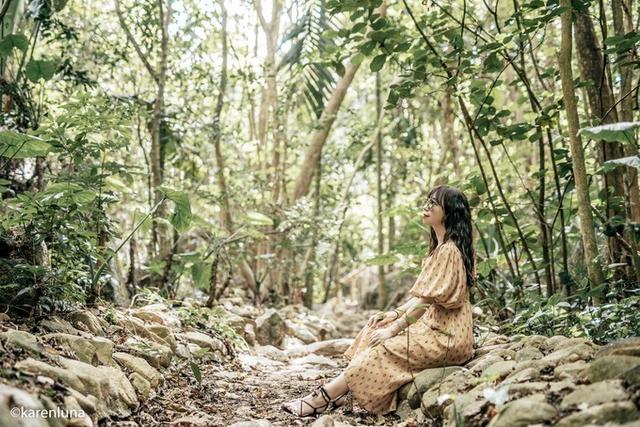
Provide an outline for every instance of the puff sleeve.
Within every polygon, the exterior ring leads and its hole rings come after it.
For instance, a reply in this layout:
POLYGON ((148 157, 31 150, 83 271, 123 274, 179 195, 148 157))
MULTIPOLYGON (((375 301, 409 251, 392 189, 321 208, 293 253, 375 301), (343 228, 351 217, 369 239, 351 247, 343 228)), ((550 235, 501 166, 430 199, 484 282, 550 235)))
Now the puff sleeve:
POLYGON ((463 305, 466 294, 466 274, 464 265, 460 251, 455 244, 446 244, 441 246, 435 255, 428 258, 422 263, 422 270, 413 286, 409 291, 411 295, 422 298, 428 303, 436 304, 448 309, 460 308, 463 305))

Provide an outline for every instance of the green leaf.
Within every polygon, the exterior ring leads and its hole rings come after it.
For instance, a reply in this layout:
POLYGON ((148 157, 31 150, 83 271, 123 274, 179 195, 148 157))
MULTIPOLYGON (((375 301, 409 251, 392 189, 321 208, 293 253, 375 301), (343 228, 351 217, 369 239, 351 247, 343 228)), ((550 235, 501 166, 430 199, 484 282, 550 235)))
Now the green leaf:
POLYGON ((49 153, 51 149, 51 145, 37 137, 13 131, 7 131, 0 131, 0 156, 2 156, 10 158, 21 159, 32 157, 44 156, 49 153))
POLYGON ((388 265, 393 264, 399 261, 399 258, 395 254, 387 253, 388 254, 383 254, 375 256, 371 258, 364 260, 365 264, 370 265, 388 265))
POLYGON ((28 39, 24 35, 20 34, 10 34, 2 39, 0 42, 0 56, 8 56, 14 48, 24 51, 28 48, 28 39))
POLYGON ((55 73, 56 69, 56 62, 49 60, 30 60, 25 69, 25 74, 30 81, 35 82, 41 79, 46 80, 44 81, 51 79, 55 73))
POLYGON ((370 65, 370 69, 372 72, 376 72, 380 70, 384 65, 386 61, 387 55, 385 54, 380 54, 380 55, 375 56, 370 65))
POLYGON ((200 384, 201 384, 202 379, 201 372, 199 367, 195 362, 191 361, 189 362, 191 370, 194 375, 195 378, 199 385, 200 384))
POLYGON ((629 156, 631 157, 627 157, 610 160, 604 162, 604 164, 614 164, 623 165, 640 169, 640 157, 638 156, 629 156))
POLYGON ((191 223, 192 213, 188 197, 186 193, 180 191, 176 191, 162 186, 160 189, 166 197, 175 203, 175 209, 171 219, 171 224, 180 232, 187 231, 191 223))
POLYGON ((263 225, 270 226, 274 225, 272 219, 265 215, 258 212, 249 212, 244 215, 244 221, 252 225, 256 225, 258 226, 263 225))
POLYGON ((608 124, 594 127, 582 128, 577 134, 593 140, 598 141, 629 143, 635 140, 635 129, 640 128, 640 122, 619 122, 621 123, 608 124))

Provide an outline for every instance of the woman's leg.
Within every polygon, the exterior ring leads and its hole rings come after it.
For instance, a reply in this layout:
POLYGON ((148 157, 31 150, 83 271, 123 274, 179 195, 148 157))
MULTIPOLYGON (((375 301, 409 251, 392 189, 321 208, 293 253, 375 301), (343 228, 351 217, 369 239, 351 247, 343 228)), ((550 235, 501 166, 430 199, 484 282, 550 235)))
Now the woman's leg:
MULTIPOLYGON (((328 403, 324 397, 317 390, 300 399, 295 399, 282 404, 292 413, 299 416, 306 416, 314 412, 312 407, 318 408, 317 411, 319 413, 323 412, 327 409, 328 403), (307 404, 303 403, 302 401, 306 402, 307 404)), ((349 390, 343 372, 342 373, 322 386, 327 393, 329 398, 335 406, 341 406, 346 399, 346 394, 349 390)))

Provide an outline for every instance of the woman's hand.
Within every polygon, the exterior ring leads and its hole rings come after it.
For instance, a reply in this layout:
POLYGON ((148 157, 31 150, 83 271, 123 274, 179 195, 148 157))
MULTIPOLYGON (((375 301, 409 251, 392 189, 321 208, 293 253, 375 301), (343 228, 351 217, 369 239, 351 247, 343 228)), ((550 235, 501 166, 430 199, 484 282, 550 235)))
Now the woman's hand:
POLYGON ((379 312, 371 316, 366 324, 371 328, 377 328, 385 325, 398 318, 397 317, 396 313, 392 311, 393 312, 379 312))
POLYGON ((390 327, 377 330, 372 333, 369 338, 369 347, 374 347, 387 339, 392 337, 396 335, 396 328, 390 327))

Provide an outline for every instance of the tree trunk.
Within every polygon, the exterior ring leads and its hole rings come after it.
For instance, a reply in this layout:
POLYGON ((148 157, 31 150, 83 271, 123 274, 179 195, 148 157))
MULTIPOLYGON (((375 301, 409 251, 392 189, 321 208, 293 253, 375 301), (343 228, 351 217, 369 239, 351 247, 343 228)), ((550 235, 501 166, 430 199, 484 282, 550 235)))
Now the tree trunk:
MULTIPOLYGON (((575 17, 575 25, 574 29, 576 41, 577 54, 583 80, 593 82, 592 86, 587 87, 587 92, 592 118, 598 122, 605 124, 617 123, 618 119, 615 108, 608 115, 607 113, 614 104, 613 94, 608 82, 603 73, 604 69, 604 62, 596 36, 592 20, 586 12, 576 12, 575 17)), ((608 220, 615 216, 625 217, 625 204, 612 203, 611 199, 624 200, 624 182, 621 168, 617 168, 604 174, 605 193, 608 220), (612 186, 612 191, 608 188, 612 186)), ((601 141, 599 145, 600 164, 612 159, 623 157, 622 147, 620 143, 601 141)), ((607 238, 611 263, 620 263, 623 259, 623 250, 618 239, 613 234, 607 238)), ((622 271, 616 268, 616 272, 622 271)))
MULTIPOLYGON (((603 276, 597 246, 591 209, 591 204, 583 150, 581 139, 577 134, 580 127, 576 103, 571 60, 572 54, 572 0, 560 0, 560 7, 566 8, 561 17, 561 43, 558 55, 558 60, 569 130, 570 149, 572 157, 572 164, 578 203, 578 209, 580 220, 581 235, 584 246, 584 258, 587 268, 591 287, 595 287, 603 283, 603 276)), ((594 295, 595 304, 602 302, 602 295, 594 295)))

